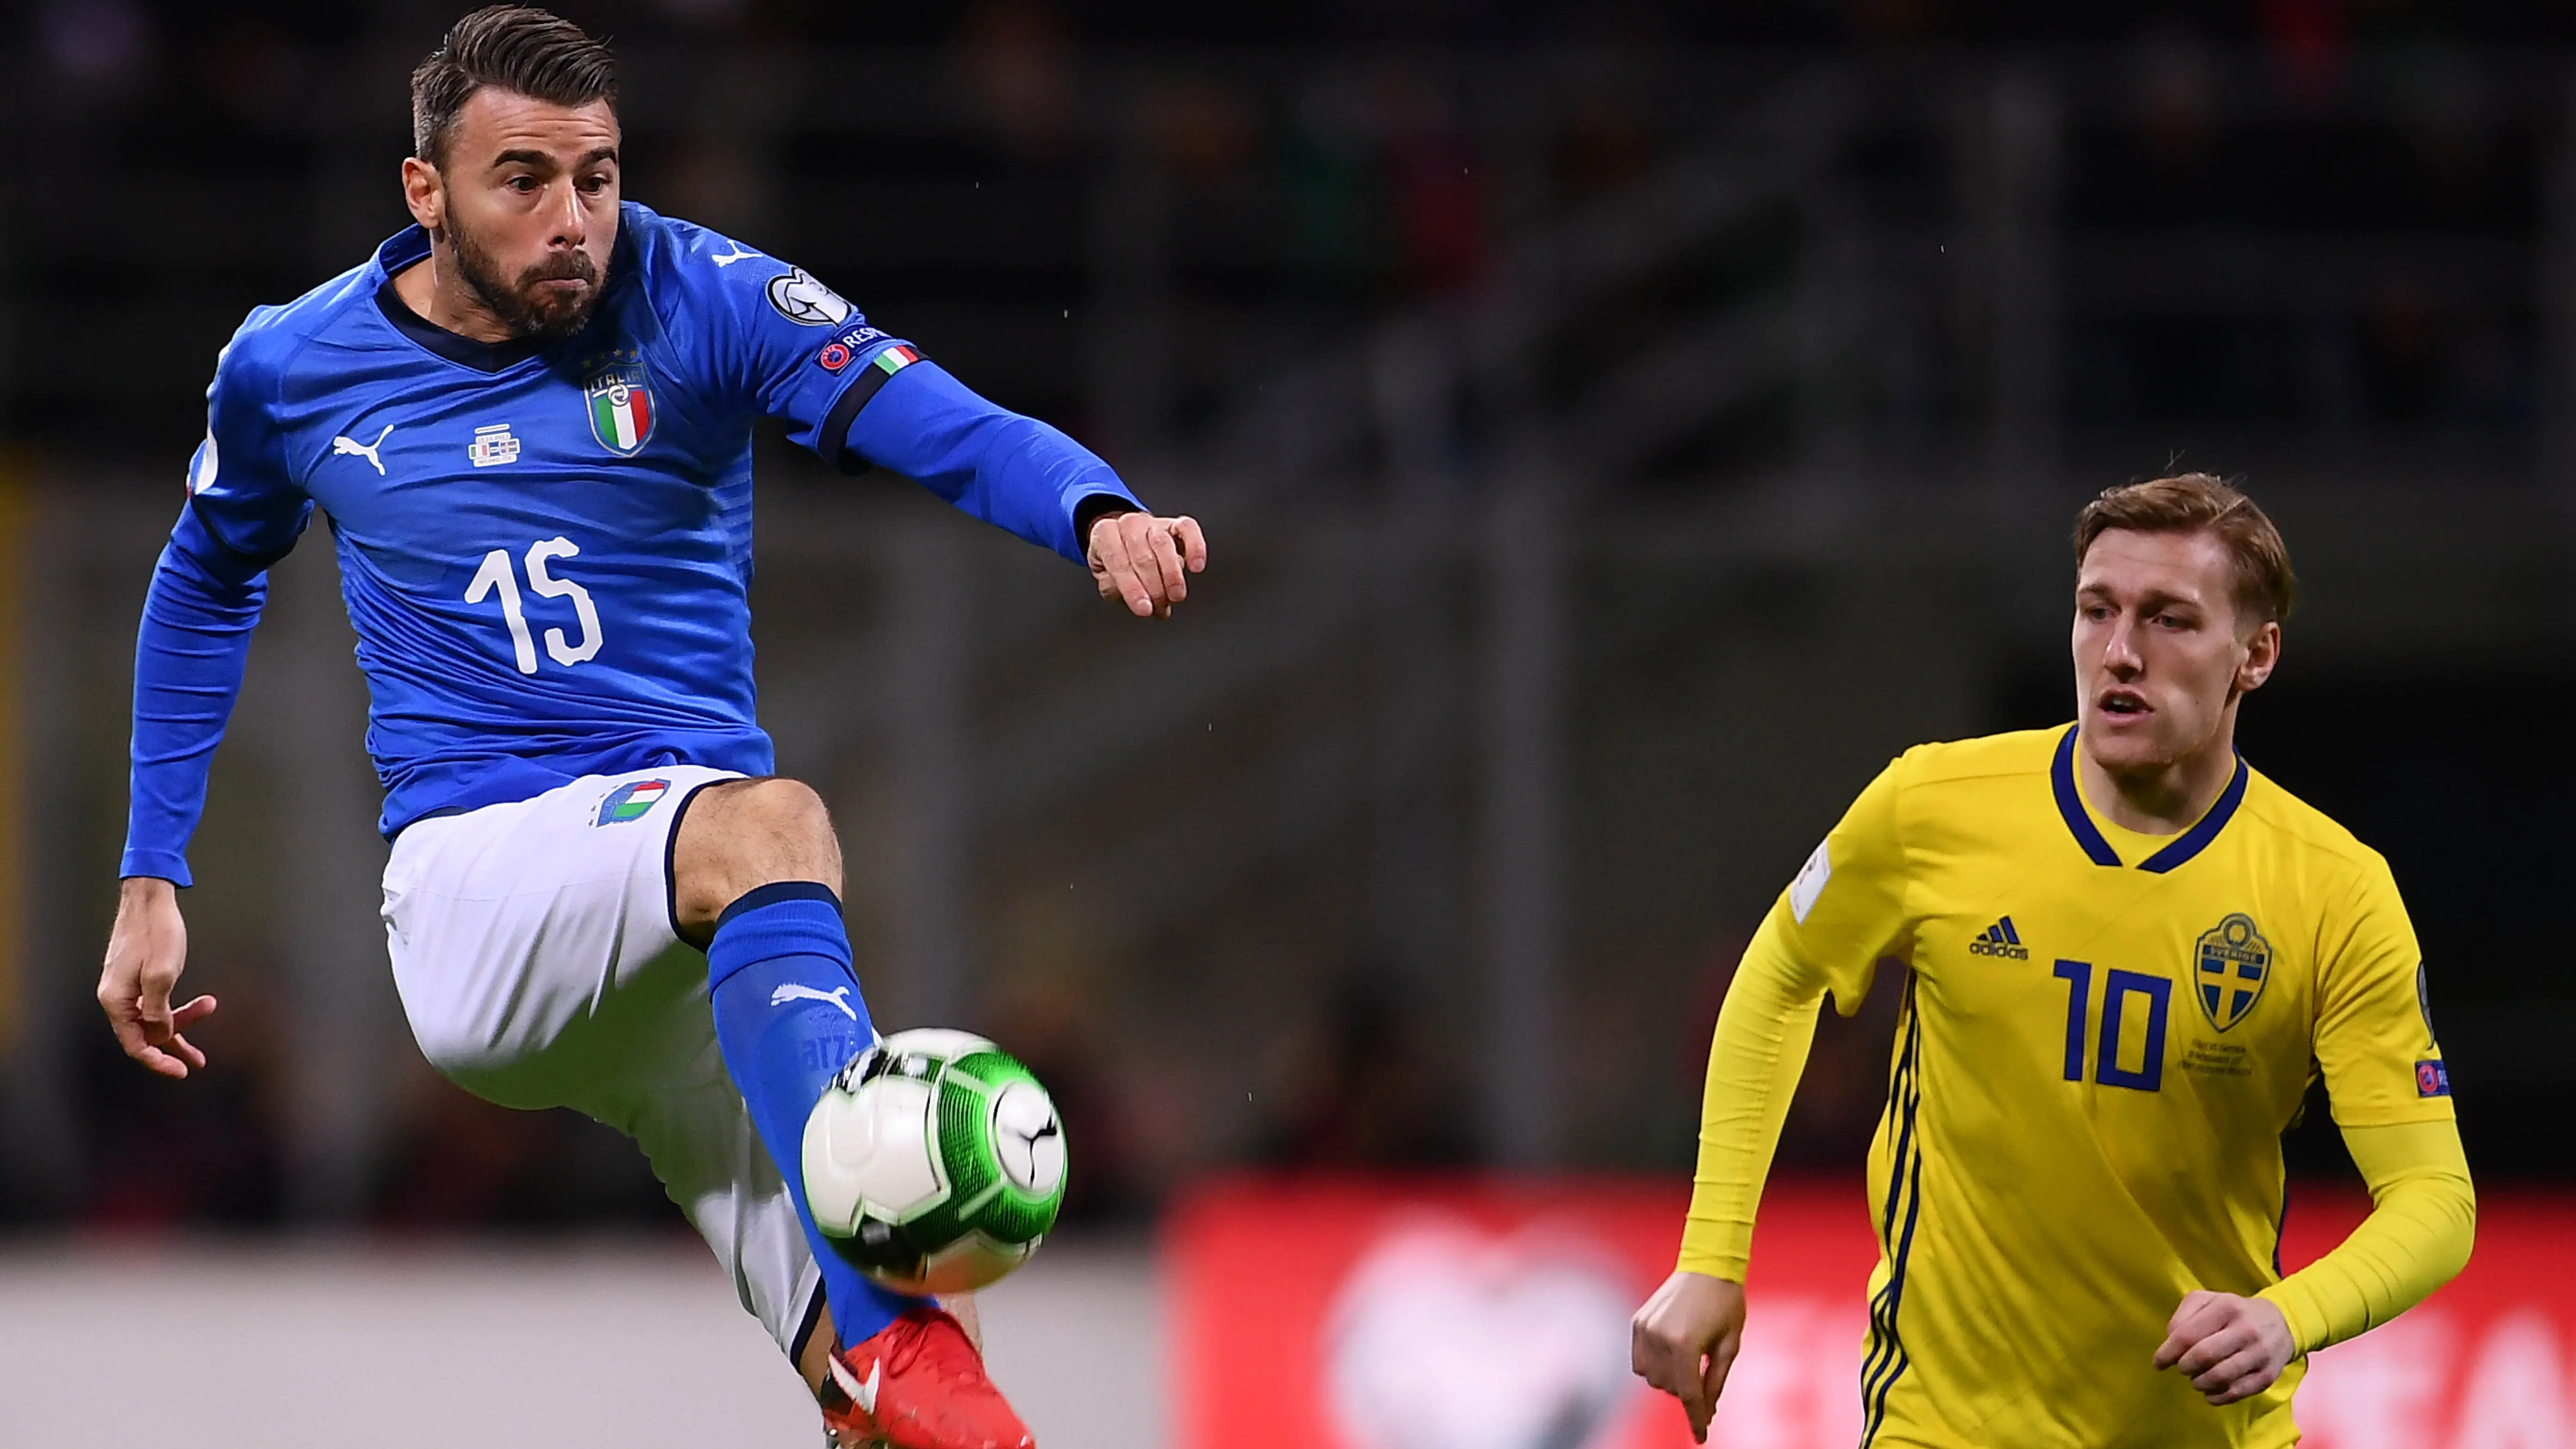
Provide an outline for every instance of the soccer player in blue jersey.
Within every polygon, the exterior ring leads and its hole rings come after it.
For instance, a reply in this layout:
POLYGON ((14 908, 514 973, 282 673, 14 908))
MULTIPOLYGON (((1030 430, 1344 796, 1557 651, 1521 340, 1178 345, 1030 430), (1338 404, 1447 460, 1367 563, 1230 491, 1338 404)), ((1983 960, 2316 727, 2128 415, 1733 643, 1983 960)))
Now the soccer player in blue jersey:
POLYGON ((127 1054, 170 1078, 206 1063, 186 1034, 216 1002, 171 1000, 186 954, 176 890, 272 566, 325 511, 372 701, 367 742, 386 790, 383 915, 395 979, 416 1037, 432 1063, 477 1094, 513 1107, 572 1106, 628 1133, 821 1401, 828 1432, 844 1444, 1007 1449, 1030 1442, 956 1318, 862 1280, 817 1233, 796 1170, 804 1120, 831 1074, 873 1037, 840 914, 841 855, 817 793, 771 774, 774 752, 755 719, 748 609, 752 425, 763 415, 848 472, 876 463, 915 478, 965 511, 1089 566, 1100 590, 1139 616, 1167 615, 1207 557, 1196 523, 1147 513, 1101 460, 1053 428, 986 402, 799 268, 622 199, 613 58, 575 26, 532 8, 492 7, 463 18, 412 77, 415 144, 401 177, 415 225, 294 303, 255 310, 219 358, 184 508, 151 582, 138 642, 125 878, 98 996, 127 1054))

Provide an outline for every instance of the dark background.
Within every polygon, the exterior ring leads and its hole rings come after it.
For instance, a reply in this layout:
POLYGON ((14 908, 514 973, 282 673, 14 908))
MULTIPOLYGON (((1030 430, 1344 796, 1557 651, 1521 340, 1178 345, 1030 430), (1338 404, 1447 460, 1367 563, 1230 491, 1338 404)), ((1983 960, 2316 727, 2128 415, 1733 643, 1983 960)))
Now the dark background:
MULTIPOLYGON (((1158 506, 1205 519, 1218 561, 1179 622, 1144 631, 1097 608, 1078 574, 951 518, 883 474, 849 483, 769 440, 758 593, 766 714, 788 767, 826 790, 850 845, 852 930, 878 1019, 990 1029, 1046 1074, 1081 1145, 1076 1216, 1134 1220, 1185 1179, 1225 1164, 1685 1171, 1707 1031, 1734 955, 1783 880, 1881 760, 1912 742, 2063 719, 2065 525, 2091 490, 2185 466, 2238 476, 2281 520, 2309 590, 2280 675, 2244 713, 2247 756, 2390 857, 2420 933, 2480 1180, 2565 1179, 2570 987, 2555 918, 2576 874, 2552 750, 2576 697, 2566 559, 2576 520, 2576 6, 2295 1, 2195 6, 1855 3, 846 6, 671 0, 561 8, 620 46, 629 196, 799 262, 982 390, 1092 442, 1158 506)), ((152 1081, 121 1059, 86 997, 112 905, 132 624, 222 344, 249 306, 297 296, 398 228, 405 74, 454 15, 429 5, 184 6, 89 0, 14 10, 0 40, 0 412, 13 543, 15 927, 0 991, 0 1211, 26 1223, 508 1225, 674 1220, 632 1150, 587 1122, 477 1104, 416 1061, 372 937, 372 798, 324 549, 289 561, 196 850, 191 981, 226 996, 198 1079, 152 1081)), ((1882 1097, 1888 1010, 1822 1031, 1783 1160, 1850 1171, 1882 1097)), ((2302 1171, 2341 1170, 2316 1109, 2291 1145, 2302 1171)))

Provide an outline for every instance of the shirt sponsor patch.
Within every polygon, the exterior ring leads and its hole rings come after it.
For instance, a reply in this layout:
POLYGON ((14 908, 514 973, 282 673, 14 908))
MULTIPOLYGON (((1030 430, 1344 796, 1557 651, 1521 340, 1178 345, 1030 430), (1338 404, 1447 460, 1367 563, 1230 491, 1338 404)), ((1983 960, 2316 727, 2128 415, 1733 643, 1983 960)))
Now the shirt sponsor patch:
POLYGON ((1829 881, 1832 872, 1828 840, 1819 843, 1794 880, 1788 895, 1794 920, 1803 925, 1821 892, 1829 881))
POLYGON ((2446 1063, 2438 1059, 2418 1060, 2414 1067, 2419 1098, 2446 1097, 2452 1095, 2446 1063))

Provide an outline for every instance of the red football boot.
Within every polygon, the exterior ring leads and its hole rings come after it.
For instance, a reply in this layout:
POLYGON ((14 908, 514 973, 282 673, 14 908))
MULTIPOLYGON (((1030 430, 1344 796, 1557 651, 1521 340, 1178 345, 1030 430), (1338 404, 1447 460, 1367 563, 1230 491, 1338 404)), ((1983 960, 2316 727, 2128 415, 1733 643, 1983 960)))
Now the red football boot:
POLYGON ((883 1444, 893 1449, 1033 1449, 1033 1438, 989 1379, 980 1356, 955 1317, 926 1304, 907 1311, 869 1340, 833 1351, 820 1398, 827 1430, 844 1449, 883 1444))

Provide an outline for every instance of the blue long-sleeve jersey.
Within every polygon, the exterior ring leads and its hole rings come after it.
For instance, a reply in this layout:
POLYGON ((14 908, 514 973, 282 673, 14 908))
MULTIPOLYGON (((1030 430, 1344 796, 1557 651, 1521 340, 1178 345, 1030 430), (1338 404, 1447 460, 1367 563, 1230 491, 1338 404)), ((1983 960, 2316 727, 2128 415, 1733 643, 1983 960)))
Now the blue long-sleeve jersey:
POLYGON ((368 746, 387 794, 380 826, 389 837, 425 814, 527 798, 582 775, 690 763, 762 774, 774 750, 756 720, 749 618, 752 430, 761 414, 783 420, 792 439, 853 473, 874 462, 916 479, 969 513, 1079 561, 1076 516, 1135 502, 1107 465, 1057 430, 984 401, 806 273, 702 229, 628 202, 598 312, 580 334, 552 345, 480 343, 429 325, 400 303, 390 278, 429 255, 430 239, 415 226, 385 242, 368 262, 284 306, 255 310, 217 361, 207 435, 188 468, 188 501, 154 575, 138 640, 129 827, 122 873, 189 881, 184 850, 202 809, 209 765, 237 694, 269 567, 289 551, 319 505, 331 523, 347 607, 371 698, 368 746))

